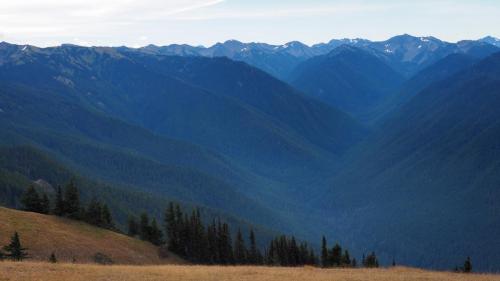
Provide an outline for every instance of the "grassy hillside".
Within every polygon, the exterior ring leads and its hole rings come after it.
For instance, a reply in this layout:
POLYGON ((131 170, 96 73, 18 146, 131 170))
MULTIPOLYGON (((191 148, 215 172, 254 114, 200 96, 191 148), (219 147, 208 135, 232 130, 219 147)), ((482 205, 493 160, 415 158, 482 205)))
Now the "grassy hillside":
POLYGON ((314 281, 339 280, 360 281, 365 280, 380 281, 468 281, 491 281, 500 280, 500 275, 461 274, 444 272, 435 272, 406 268, 378 269, 337 269, 297 268, 249 267, 192 266, 169 265, 165 266, 105 266, 61 264, 56 265, 39 263, 17 263, 5 262, 0 264, 0 280, 38 280, 42 281, 47 280, 55 281, 62 280, 106 280, 110 281, 117 280, 123 281, 134 280, 177 280, 181 281, 188 280, 240 281, 251 280, 275 281, 288 280, 314 281))
POLYGON ((181 259, 173 255, 165 259, 160 259, 158 255, 158 248, 151 244, 122 234, 99 228, 80 222, 57 217, 28 212, 19 211, 0 207, 0 245, 5 245, 10 241, 10 237, 16 230, 19 234, 24 247, 28 248, 28 253, 33 260, 47 260, 50 254, 54 251, 59 261, 71 262, 74 257, 78 263, 85 263, 94 262, 93 256, 99 252, 105 254, 118 264, 149 264, 172 263, 182 263, 181 259))

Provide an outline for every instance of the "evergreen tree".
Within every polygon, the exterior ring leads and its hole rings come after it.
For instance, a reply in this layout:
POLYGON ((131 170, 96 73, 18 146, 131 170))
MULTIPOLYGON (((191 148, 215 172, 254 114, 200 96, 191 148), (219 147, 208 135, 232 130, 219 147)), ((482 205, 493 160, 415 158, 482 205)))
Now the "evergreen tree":
POLYGON ((337 267, 341 266, 342 262, 342 249, 341 247, 337 242, 334 247, 331 250, 329 258, 330 260, 330 264, 337 267))
POLYGON ((345 250, 343 256, 342 254, 342 258, 341 265, 345 267, 350 267, 351 265, 351 257, 350 259, 349 251, 347 250, 345 250))
POLYGON ((114 224, 112 216, 107 204, 103 204, 101 210, 102 210, 101 215, 102 226, 109 229, 114 229, 114 224))
POLYGON ((100 202, 94 197, 89 203, 85 212, 84 220, 90 224, 97 226, 101 226, 103 225, 102 214, 102 207, 100 202))
POLYGON ((45 214, 49 214, 50 212, 51 207, 50 206, 50 201, 46 193, 43 193, 40 203, 40 213, 45 214))
POLYGON ((53 251, 49 257, 49 262, 52 263, 57 263, 57 259, 54 252, 53 251))
POLYGON ((141 240, 150 241, 151 236, 149 235, 151 234, 149 218, 147 214, 148 213, 142 213, 140 219, 139 231, 139 235, 141 240))
POLYGON ((465 273, 469 273, 472 272, 472 265, 470 257, 467 257, 466 262, 465 260, 463 270, 465 273))
POLYGON ((175 208, 173 202, 170 202, 168 207, 165 213, 165 223, 168 249, 174 253, 178 253, 179 251, 179 247, 178 243, 179 239, 178 237, 179 231, 176 216, 175 208))
POLYGON ((257 247, 256 242, 256 238, 253 229, 251 229, 250 232, 249 240, 250 242, 250 248, 249 252, 248 261, 250 264, 258 265, 263 263, 262 259, 262 255, 257 247))
POLYGON ((356 268, 357 266, 357 261, 354 257, 351 262, 351 267, 356 268))
POLYGON ((376 256, 375 252, 373 252, 364 258, 363 266, 366 267, 371 268, 375 268, 379 266, 378 260, 376 256))
POLYGON ((128 219, 128 235, 134 237, 138 235, 139 235, 139 226, 135 218, 131 216, 128 219))
POLYGON ((392 266, 395 267, 396 266, 396 262, 394 257, 392 261, 392 266))
POLYGON ((54 214, 58 216, 64 216, 65 214, 65 204, 61 187, 59 185, 57 188, 56 195, 54 211, 54 214))
POLYGON ((40 212, 41 208, 41 201, 40 197, 38 193, 33 185, 30 185, 23 194, 21 198, 21 202, 24 206, 24 210, 32 212, 40 212))
POLYGON ((330 266, 329 260, 329 256, 328 252, 327 243, 325 236, 323 236, 322 239, 321 256, 321 265, 325 268, 330 266))
POLYGON ((6 251, 6 255, 5 256, 15 261, 21 261, 26 258, 28 257, 27 250, 26 252, 27 249, 22 247, 21 242, 19 236, 17 232, 16 231, 12 237, 11 236, 11 241, 9 245, 5 246, 4 249, 6 251))
POLYGON ((153 218, 151 225, 149 228, 150 233, 149 234, 149 241, 153 244, 158 246, 162 244, 163 242, 163 234, 161 230, 159 228, 157 224, 157 222, 155 218, 153 218))
POLYGON ((246 249, 242 234, 240 229, 239 228, 237 234, 236 239, 234 245, 234 255, 235 263, 241 265, 246 264, 247 262, 247 249, 246 249))
POLYGON ((64 198, 65 206, 65 212, 68 217, 72 219, 80 219, 81 217, 80 201, 79 192, 74 180, 72 179, 66 187, 65 192, 64 198))

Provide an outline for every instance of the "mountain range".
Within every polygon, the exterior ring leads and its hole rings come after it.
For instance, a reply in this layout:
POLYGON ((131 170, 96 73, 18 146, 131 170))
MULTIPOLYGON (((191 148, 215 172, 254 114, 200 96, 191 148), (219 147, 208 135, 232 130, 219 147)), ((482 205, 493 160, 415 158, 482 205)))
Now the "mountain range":
POLYGON ((498 40, 490 37, 475 41, 445 42, 436 38, 402 35, 380 42, 358 39, 333 40, 328 43, 309 46, 296 41, 280 46, 259 43, 243 43, 232 40, 206 48, 186 45, 148 46, 142 48, 61 46, 48 48, 0 43, 0 190, 2 205, 18 206, 21 192, 29 182, 45 182, 54 187, 73 177, 79 178, 85 199, 99 193, 115 209, 122 225, 128 215, 145 209, 159 216, 168 200, 201 206, 212 216, 226 216, 243 228, 254 227, 261 233, 294 233, 298 238, 315 241, 323 234, 348 246, 356 257, 375 249, 383 264, 394 260, 408 265, 450 269, 470 254, 479 270, 499 270, 500 247, 496 241, 500 227, 497 204, 498 192, 497 134, 500 63, 498 40))

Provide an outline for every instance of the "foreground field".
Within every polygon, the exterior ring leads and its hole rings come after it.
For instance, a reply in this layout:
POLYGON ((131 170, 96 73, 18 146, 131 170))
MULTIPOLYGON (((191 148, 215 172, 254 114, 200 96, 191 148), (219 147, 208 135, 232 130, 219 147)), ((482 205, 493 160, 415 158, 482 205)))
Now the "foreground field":
POLYGON ((318 281, 364 281, 368 280, 373 281, 474 281, 491 281, 500 280, 500 275, 461 274, 442 272, 433 272, 399 267, 390 269, 337 269, 295 268, 249 267, 192 266, 173 265, 155 266, 109 266, 66 264, 55 264, 24 262, 20 263, 0 262, 0 281, 19 281, 23 280, 52 281, 70 280, 75 281, 91 281, 95 280, 118 281, 139 281, 143 280, 152 281, 160 280, 191 281, 279 281, 283 280, 318 281))

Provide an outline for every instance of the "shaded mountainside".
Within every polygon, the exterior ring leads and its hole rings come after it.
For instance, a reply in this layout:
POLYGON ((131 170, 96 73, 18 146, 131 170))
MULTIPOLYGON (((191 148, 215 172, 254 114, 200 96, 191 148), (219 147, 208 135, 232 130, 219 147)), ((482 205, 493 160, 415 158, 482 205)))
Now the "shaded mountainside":
POLYGON ((168 257, 160 258, 158 254, 158 248, 152 244, 122 234, 92 226, 82 222, 51 216, 28 212, 19 211, 0 207, 0 245, 7 245, 11 236, 15 231, 19 233, 23 247, 27 248, 30 260, 41 261, 48 261, 50 255, 54 252, 58 261, 68 263, 75 261, 81 263, 94 263, 94 256, 98 253, 104 254, 117 264, 132 264, 136 265, 155 264, 181 264, 186 262, 169 252, 168 257))
POLYGON ((387 95, 396 89, 403 81, 403 77, 400 75, 379 58, 359 48, 346 45, 344 45, 334 50, 327 55, 315 57, 303 63, 296 68, 290 79, 293 85, 311 96, 347 112, 363 120, 367 119, 370 114, 370 111, 383 101, 387 95))
POLYGON ((323 230, 301 228, 313 208, 305 203, 310 192, 302 187, 326 185, 325 177, 347 149, 362 139, 366 133, 365 129, 347 115, 322 103, 309 99, 286 84, 253 67, 221 58, 176 58, 140 54, 119 48, 86 48, 68 45, 54 48, 23 47, 3 43, 0 47, 0 82, 4 98, 0 101, 0 125, 2 129, 2 143, 7 145, 28 144, 50 153, 52 157, 87 177, 119 185, 129 190, 147 192, 213 208, 270 228, 286 232, 297 231, 297 236, 314 237, 323 230), (168 70, 177 65, 186 71, 168 70))
POLYGON ((331 230, 351 239, 359 245, 374 245, 388 258, 394 256, 403 263, 429 267, 451 268, 458 262, 454 257, 470 255, 475 261, 476 268, 480 270, 493 270, 498 268, 500 248, 498 241, 500 226, 498 203, 500 196, 499 181, 500 114, 498 110, 500 103, 500 52, 440 82, 432 84, 419 93, 396 113, 392 115, 376 134, 352 151, 342 171, 337 175, 327 196, 323 194, 319 200, 325 205, 331 206, 333 212, 337 214, 337 221, 348 224, 331 230))
MULTIPOLYGON (((98 198, 109 206, 117 227, 124 230, 129 216, 138 217, 141 213, 146 212, 161 222, 169 201, 176 201, 188 209, 199 208, 205 221, 210 222, 215 218, 219 218, 238 228, 248 232, 250 228, 254 230, 262 247, 267 240, 276 235, 272 227, 267 228, 257 223, 252 223, 239 217, 235 216, 236 211, 231 213, 223 208, 211 208, 198 202, 184 201, 179 201, 178 198, 151 192, 138 190, 139 188, 128 185, 111 184, 102 181, 98 181, 82 176, 49 157, 48 154, 29 146, 18 146, 14 147, 0 147, 0 205, 15 208, 22 208, 20 201, 21 196, 28 186, 33 185, 39 192, 43 192, 53 198, 57 186, 65 186, 70 180, 74 180, 80 192, 82 203, 86 204, 94 198, 98 198)), ((237 198, 232 198, 243 212, 250 212, 249 207, 253 213, 262 216, 273 217, 269 212, 262 213, 254 206, 241 201, 237 198)), ((283 228, 283 219, 271 221, 276 228, 283 228)), ((265 223, 266 219, 258 221, 265 223)))
POLYGON ((409 101, 418 93, 433 83, 447 78, 471 66, 480 60, 480 59, 470 55, 462 54, 451 54, 419 72, 410 79, 406 81, 378 107, 375 111, 376 119, 371 122, 378 124, 382 124, 388 116, 409 101))

